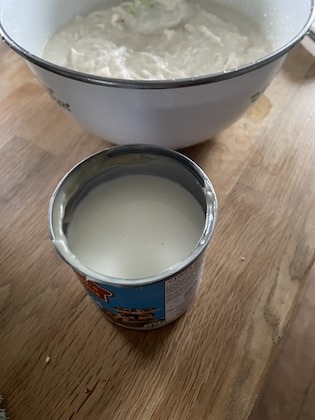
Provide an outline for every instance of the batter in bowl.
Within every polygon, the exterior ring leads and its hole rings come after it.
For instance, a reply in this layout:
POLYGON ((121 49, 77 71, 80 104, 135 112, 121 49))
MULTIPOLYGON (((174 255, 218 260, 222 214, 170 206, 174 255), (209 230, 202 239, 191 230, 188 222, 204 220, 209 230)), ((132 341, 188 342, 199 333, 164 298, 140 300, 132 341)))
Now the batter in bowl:
POLYGON ((249 18, 215 4, 203 1, 169 0, 137 0, 133 2, 125 2, 111 8, 96 10, 85 16, 77 16, 70 22, 56 32, 48 41, 44 49, 43 58, 60 66, 81 72, 106 77, 133 80, 169 80, 206 75, 231 70, 259 59, 268 53, 272 47, 266 37, 249 18))

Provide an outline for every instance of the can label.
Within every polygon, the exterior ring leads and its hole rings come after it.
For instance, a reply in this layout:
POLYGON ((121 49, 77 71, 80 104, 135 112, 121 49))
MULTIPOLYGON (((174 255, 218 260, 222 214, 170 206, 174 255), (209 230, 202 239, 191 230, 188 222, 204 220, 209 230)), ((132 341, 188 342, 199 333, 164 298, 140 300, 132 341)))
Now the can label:
POLYGON ((75 271, 79 279, 86 289, 88 293, 93 299, 107 318, 118 325, 135 329, 143 329, 143 330, 156 328, 172 322, 184 313, 192 302, 197 291, 203 267, 203 255, 200 255, 192 264, 178 274, 165 280, 161 280, 149 285, 141 286, 115 286, 105 283, 100 283, 75 271))

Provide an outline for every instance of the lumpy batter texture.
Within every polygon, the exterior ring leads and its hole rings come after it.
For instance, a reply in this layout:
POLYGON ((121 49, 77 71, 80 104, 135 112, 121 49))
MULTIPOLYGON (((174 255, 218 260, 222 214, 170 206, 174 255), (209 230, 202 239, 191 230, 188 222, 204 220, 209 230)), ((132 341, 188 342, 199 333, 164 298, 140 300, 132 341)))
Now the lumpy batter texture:
POLYGON ((155 80, 176 79, 206 75, 230 70, 252 62, 264 56, 271 48, 269 42, 254 24, 247 17, 236 14, 234 10, 229 10, 207 2, 199 3, 182 0, 165 1, 159 0, 139 0, 134 3, 126 2, 114 7, 94 11, 85 16, 77 16, 65 26, 58 30, 49 40, 44 49, 43 58, 58 65, 81 72, 107 77, 137 80, 155 80))

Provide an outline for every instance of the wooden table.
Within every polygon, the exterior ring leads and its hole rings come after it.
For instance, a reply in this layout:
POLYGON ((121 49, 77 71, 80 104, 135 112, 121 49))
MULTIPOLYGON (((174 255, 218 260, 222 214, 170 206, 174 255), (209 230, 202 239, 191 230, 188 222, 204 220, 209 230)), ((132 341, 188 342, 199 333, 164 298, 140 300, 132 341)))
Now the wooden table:
POLYGON ((0 392, 6 397, 6 407, 12 420, 84 419, 125 420, 189 420, 212 419, 242 420, 248 417, 278 348, 314 259, 315 241, 315 60, 300 45, 290 54, 283 68, 267 91, 237 123, 212 140, 183 151, 198 162, 214 183, 220 204, 219 223, 208 253, 202 284, 194 304, 188 312, 172 325, 150 332, 128 331, 110 324, 93 304, 71 271, 56 254, 48 236, 47 209, 50 196, 60 178, 79 160, 105 147, 106 143, 80 128, 54 103, 38 84, 22 60, 4 45, 0 49, 0 238, 0 320, 0 392))

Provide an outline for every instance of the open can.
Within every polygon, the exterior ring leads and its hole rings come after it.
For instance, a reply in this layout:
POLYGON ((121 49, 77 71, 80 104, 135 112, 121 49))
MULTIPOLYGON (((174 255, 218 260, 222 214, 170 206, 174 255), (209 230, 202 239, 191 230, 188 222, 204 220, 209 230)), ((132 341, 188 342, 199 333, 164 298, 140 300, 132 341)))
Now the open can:
POLYGON ((51 239, 56 249, 65 262, 71 266, 80 281, 106 317, 115 324, 128 328, 140 330, 148 330, 166 325, 180 317, 188 308, 194 299, 201 279, 205 257, 205 250, 213 234, 217 218, 217 198, 211 182, 199 166, 181 153, 159 147, 146 145, 129 145, 109 148, 86 159, 74 167, 61 181, 52 195, 49 206, 49 226, 51 239), (199 203, 205 216, 204 228, 199 241, 188 257, 161 273, 138 279, 131 279, 111 277, 87 267, 70 249, 67 238, 67 231, 78 203, 92 190, 100 184, 128 175, 151 175, 165 178, 179 184, 191 194, 199 203))

